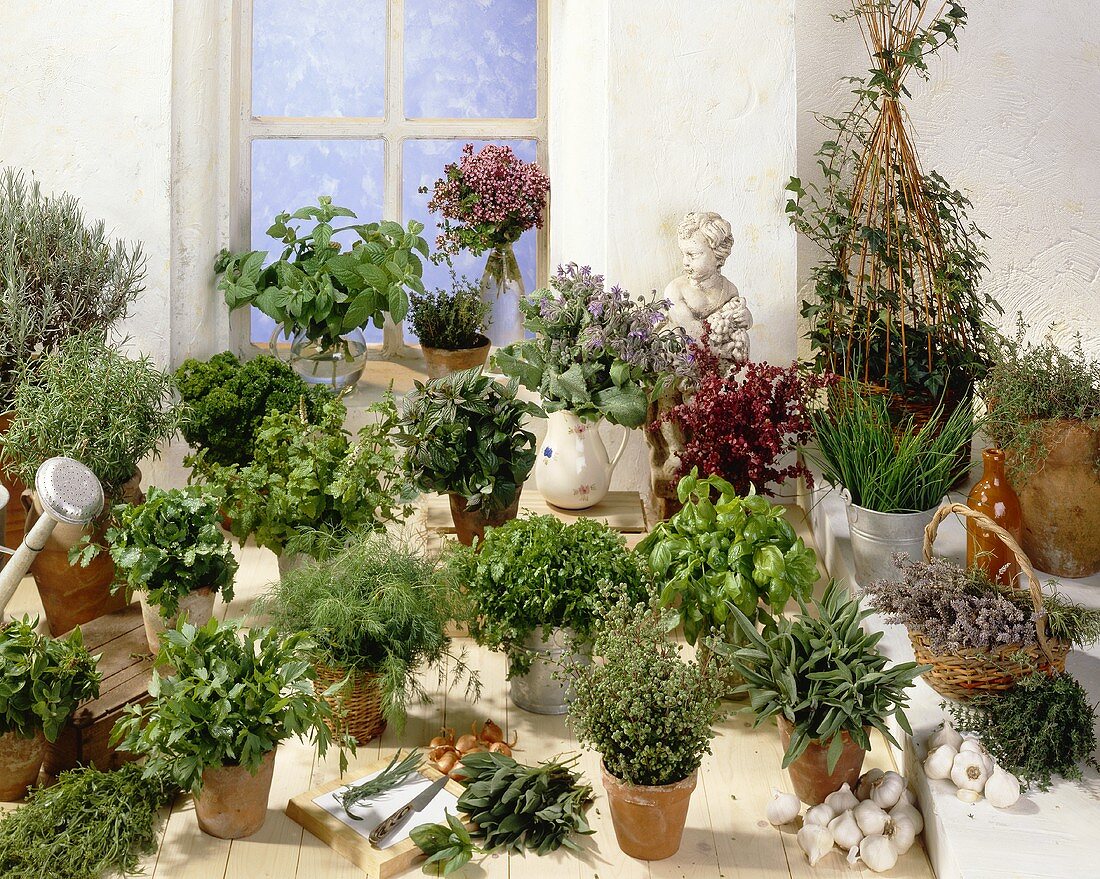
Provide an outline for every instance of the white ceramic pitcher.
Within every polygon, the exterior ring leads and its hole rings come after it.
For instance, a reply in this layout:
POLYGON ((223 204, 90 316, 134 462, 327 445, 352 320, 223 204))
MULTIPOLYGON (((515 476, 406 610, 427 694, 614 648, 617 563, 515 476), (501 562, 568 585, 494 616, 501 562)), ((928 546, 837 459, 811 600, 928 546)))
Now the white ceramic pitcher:
POLYGON ((599 433, 600 421, 590 422, 581 421, 572 411, 561 410, 549 414, 547 432, 541 445, 535 467, 536 485, 547 503, 565 509, 585 509, 598 503, 606 496, 614 470, 624 451, 630 434, 629 430, 624 429, 624 436, 614 457, 610 458, 599 433))

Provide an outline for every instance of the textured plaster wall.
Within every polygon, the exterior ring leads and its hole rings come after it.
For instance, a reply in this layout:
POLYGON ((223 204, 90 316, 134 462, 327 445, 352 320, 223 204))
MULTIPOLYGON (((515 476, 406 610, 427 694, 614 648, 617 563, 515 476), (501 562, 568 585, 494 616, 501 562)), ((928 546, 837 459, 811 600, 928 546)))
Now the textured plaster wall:
MULTIPOLYGON (((1017 0, 987 0, 965 4, 971 21, 960 34, 960 52, 947 51, 933 64, 929 83, 912 80, 915 98, 910 105, 919 151, 927 169, 935 169, 973 198, 972 218, 990 235, 988 288, 1005 308, 1004 327, 1014 327, 1015 313, 1021 309, 1036 335, 1051 329, 1060 343, 1068 345, 1079 331, 1091 353, 1100 354, 1100 157, 1100 22, 1077 0, 1022 3, 1017 0)), ((828 18, 843 5, 841 0, 800 0, 798 7, 798 167, 803 178, 814 176, 813 153, 823 138, 809 111, 839 112, 848 106, 848 86, 838 82, 841 76, 862 73, 869 63, 853 23, 841 25, 828 18)), ((799 244, 799 277, 804 281, 815 252, 799 244)))
MULTIPOLYGON (((586 0, 554 0, 551 5, 550 122, 551 181, 551 266, 564 261, 586 262, 635 295, 661 290, 681 269, 674 228, 682 216, 690 210, 715 210, 732 223, 736 243, 725 270, 749 302, 756 324, 752 332, 753 358, 786 363, 795 355, 795 237, 784 218, 782 185, 795 168, 795 0, 698 0, 688 8, 661 0, 597 3, 586 0)), ((635 431, 612 488, 648 489, 648 465, 643 437, 635 431)), ((607 428, 604 436, 610 449, 617 446, 618 430, 607 428)))

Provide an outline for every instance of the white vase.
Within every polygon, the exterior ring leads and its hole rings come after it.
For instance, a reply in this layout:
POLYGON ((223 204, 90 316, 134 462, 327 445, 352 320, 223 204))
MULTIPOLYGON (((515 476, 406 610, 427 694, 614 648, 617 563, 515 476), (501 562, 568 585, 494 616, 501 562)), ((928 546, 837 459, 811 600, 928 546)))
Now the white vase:
POLYGON ((624 452, 630 432, 624 429, 623 439, 614 457, 610 459, 599 433, 599 421, 583 422, 571 411, 561 410, 549 414, 547 432, 539 450, 535 466, 536 485, 547 503, 565 509, 586 509, 598 503, 606 496, 615 467, 624 452))

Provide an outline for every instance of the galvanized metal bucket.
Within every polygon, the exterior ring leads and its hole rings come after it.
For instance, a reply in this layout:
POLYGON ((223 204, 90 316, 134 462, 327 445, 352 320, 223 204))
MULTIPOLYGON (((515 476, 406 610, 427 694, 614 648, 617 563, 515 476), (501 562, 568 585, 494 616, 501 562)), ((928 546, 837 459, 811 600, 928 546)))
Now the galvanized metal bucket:
POLYGON ((894 578, 899 574, 892 557, 897 553, 907 553, 915 560, 922 559, 924 532, 925 528, 931 521, 939 505, 923 512, 907 513, 881 513, 854 504, 845 490, 842 494, 845 502, 857 583, 862 587, 876 580, 894 578))
POLYGON ((561 628, 546 630, 539 626, 524 642, 521 649, 532 655, 532 665, 528 673, 510 678, 510 691, 512 702, 520 708, 537 714, 558 715, 566 713, 571 696, 571 687, 566 683, 554 675, 571 664, 589 664, 591 659, 588 653, 575 651, 574 634, 571 629, 561 628))

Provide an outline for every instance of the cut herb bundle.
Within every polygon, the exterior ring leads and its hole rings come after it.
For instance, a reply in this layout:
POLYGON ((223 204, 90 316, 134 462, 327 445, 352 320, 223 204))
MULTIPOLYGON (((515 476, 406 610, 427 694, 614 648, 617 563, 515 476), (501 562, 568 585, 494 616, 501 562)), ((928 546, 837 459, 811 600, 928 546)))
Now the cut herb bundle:
POLYGON ((402 758, 400 750, 395 754, 385 769, 377 775, 361 784, 350 787, 336 798, 342 805, 347 815, 354 820, 363 820, 351 812, 352 808, 398 786, 409 774, 418 771, 424 762, 423 755, 415 749, 402 758))
POLYGON ((0 873, 7 879, 92 879, 108 872, 135 873, 140 855, 153 851, 157 842, 158 809, 170 802, 177 790, 164 775, 145 776, 140 765, 130 763, 111 773, 85 767, 62 773, 56 785, 32 792, 25 805, 0 819, 0 873))
POLYGON ((464 775, 460 780, 466 789, 458 800, 458 810, 478 826, 469 832, 458 819, 448 815, 448 826, 437 824, 421 825, 412 831, 411 838, 428 857, 424 872, 448 875, 464 866, 475 853, 535 851, 540 856, 563 847, 576 851, 580 848, 572 836, 593 834, 583 813, 592 799, 592 790, 572 769, 579 758, 575 756, 561 762, 551 761, 527 767, 504 754, 479 752, 465 756, 461 763, 464 775))

